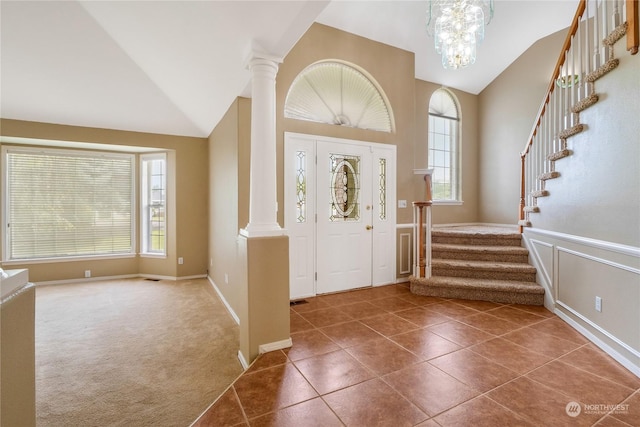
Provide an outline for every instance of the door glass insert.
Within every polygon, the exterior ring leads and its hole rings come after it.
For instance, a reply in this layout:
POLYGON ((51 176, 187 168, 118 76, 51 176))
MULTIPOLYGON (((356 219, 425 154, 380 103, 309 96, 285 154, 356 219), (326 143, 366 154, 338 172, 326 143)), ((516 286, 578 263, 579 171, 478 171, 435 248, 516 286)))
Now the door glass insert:
POLYGON ((330 154, 329 158, 330 162, 330 193, 331 191, 330 221, 358 221, 360 217, 360 205, 359 201, 360 179, 360 157, 340 154, 330 154))
POLYGON ((302 223, 306 222, 306 209, 307 205, 306 200, 307 195, 306 192, 306 151, 296 151, 296 172, 295 176, 296 180, 296 223, 302 223))
POLYGON ((386 158, 380 158, 379 161, 379 216, 380 220, 386 220, 386 158))

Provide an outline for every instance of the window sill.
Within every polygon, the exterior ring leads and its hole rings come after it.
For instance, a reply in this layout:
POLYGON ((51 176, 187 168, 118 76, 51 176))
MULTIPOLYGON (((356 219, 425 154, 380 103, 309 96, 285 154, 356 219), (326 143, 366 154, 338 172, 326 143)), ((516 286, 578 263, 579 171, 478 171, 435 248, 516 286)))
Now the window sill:
POLYGON ((43 264, 66 262, 91 261, 105 260, 118 259, 133 258, 137 255, 132 253, 130 254, 99 255, 93 256, 60 257, 44 258, 9 260, 3 260, 2 263, 4 266, 13 265, 43 264))
POLYGON ((145 253, 140 253, 139 256, 141 258, 149 258, 162 259, 166 259, 168 255, 164 254, 145 253))
POLYGON ((459 206, 463 205, 464 202, 462 200, 456 201, 458 200, 436 200, 432 201, 432 206, 459 206))

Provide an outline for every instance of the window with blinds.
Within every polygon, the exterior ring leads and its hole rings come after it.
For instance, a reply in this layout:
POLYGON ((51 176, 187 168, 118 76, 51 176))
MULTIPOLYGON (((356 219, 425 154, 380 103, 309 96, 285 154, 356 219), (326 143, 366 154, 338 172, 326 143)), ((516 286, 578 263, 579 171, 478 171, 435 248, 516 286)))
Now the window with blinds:
POLYGON ((4 148, 3 155, 6 167, 5 178, 6 191, 5 196, 6 215, 5 228, 6 243, 5 260, 30 260, 51 258, 120 255, 135 253, 134 230, 134 178, 135 168, 133 155, 100 152, 23 148, 4 148))

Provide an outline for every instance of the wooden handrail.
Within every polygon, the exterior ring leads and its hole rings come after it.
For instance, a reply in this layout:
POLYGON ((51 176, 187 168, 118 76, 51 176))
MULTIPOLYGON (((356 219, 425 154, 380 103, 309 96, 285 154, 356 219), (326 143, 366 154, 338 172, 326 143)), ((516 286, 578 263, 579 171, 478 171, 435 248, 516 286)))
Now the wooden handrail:
POLYGON ((638 53, 638 48, 640 43, 639 26, 639 11, 638 0, 626 0, 626 12, 628 25, 627 32, 627 50, 630 54, 634 55, 638 53))
POLYGON ((571 45, 571 40, 577 31, 580 20, 586 8, 586 0, 580 0, 579 4, 568 33, 566 37, 560 54, 555 67, 545 95, 535 121, 532 131, 521 155, 526 155, 533 141, 551 95, 554 89, 556 81, 560 74, 562 65, 564 65, 565 57, 565 52, 568 51, 571 45))

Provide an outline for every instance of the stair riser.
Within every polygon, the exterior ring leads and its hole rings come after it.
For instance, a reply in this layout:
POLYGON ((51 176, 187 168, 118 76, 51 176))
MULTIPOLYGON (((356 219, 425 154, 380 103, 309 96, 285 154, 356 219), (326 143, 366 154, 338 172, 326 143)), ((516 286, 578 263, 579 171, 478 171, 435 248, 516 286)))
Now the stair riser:
POLYGON ((481 238, 449 236, 444 236, 432 235, 432 243, 449 244, 453 245, 490 246, 521 246, 521 237, 511 239, 497 238, 498 239, 490 238, 481 238))
POLYGON ((474 300, 492 301, 501 303, 514 304, 537 305, 542 306, 544 303, 544 294, 520 293, 493 291, 483 291, 471 289, 464 289, 445 287, 437 287, 411 282, 411 292, 418 295, 431 296, 445 298, 452 298, 474 300))
POLYGON ((521 263, 528 263, 528 254, 506 254, 484 253, 479 253, 455 251, 446 251, 432 250, 432 258, 437 259, 452 259, 459 260, 482 261, 498 262, 521 263))
POLYGON ((440 276, 457 277, 483 279, 498 280, 512 281, 535 282, 536 277, 536 273, 523 272, 503 271, 471 269, 472 270, 445 268, 434 266, 432 268, 432 274, 435 276, 440 276))

